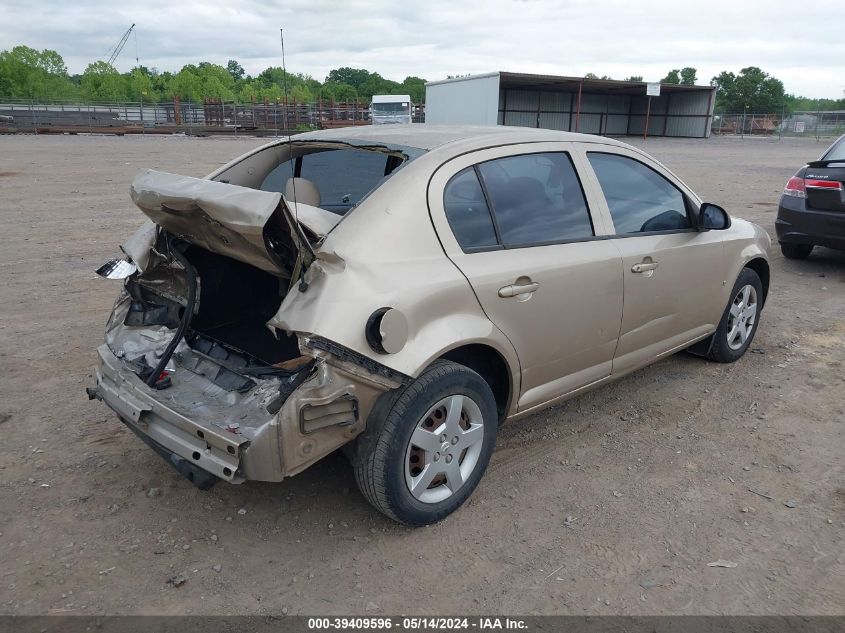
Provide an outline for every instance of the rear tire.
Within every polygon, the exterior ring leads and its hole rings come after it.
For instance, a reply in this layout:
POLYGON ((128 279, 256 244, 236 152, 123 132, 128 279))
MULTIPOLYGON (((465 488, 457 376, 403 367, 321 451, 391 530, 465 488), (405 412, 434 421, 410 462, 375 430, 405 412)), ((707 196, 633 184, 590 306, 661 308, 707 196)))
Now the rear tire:
POLYGON ((442 519, 459 508, 474 490, 484 473, 495 445, 498 418, 495 400, 488 383, 475 371, 451 361, 437 360, 395 399, 384 414, 375 409, 373 415, 384 419, 369 419, 368 424, 381 429, 376 437, 353 462, 356 481, 362 493, 375 508, 396 521, 416 526, 431 524, 442 519))
POLYGON ((781 243, 780 246, 784 258, 802 260, 808 258, 814 247, 814 245, 787 243, 781 243))
POLYGON ((758 326, 762 307, 763 294, 762 283, 756 272, 748 268, 744 268, 738 277, 730 294, 731 298, 724 312, 711 343, 707 358, 716 362, 731 363, 742 357, 752 342, 758 326))

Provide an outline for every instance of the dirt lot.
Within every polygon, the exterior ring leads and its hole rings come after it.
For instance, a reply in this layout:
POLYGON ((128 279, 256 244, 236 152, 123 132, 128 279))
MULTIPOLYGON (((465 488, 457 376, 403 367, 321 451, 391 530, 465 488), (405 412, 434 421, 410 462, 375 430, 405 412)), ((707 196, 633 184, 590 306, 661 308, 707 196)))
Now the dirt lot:
MULTIPOLYGON (((85 396, 105 320, 119 286, 92 273, 143 220, 128 198, 128 185, 136 169, 146 166, 198 176, 262 142, 258 139, 0 136, 0 432, 0 612, 16 614, 165 613, 320 613, 714 614, 842 614, 845 597, 845 496, 843 416, 845 412, 845 254, 821 249, 807 262, 787 262, 773 251, 772 290, 752 352, 735 365, 722 366, 680 354, 595 392, 503 429, 488 473, 466 507, 437 526, 417 530, 397 526, 372 510, 359 494, 344 458, 332 455, 307 472, 281 484, 220 485, 200 493, 123 427, 105 407, 85 396), (736 562, 736 568, 707 567, 718 558, 736 562), (178 573, 188 579, 179 589, 165 582, 178 573)), ((802 161, 818 157, 824 146, 813 142, 717 139, 636 141, 671 167, 705 198, 762 224, 772 235, 778 192, 802 161)))

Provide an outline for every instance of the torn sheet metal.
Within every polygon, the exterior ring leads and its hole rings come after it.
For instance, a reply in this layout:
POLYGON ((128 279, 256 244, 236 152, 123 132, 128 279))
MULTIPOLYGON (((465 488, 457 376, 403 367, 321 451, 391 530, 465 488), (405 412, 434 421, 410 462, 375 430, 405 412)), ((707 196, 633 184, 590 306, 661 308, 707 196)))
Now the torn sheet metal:
POLYGON ((268 192, 210 180, 189 177, 152 170, 140 170, 130 188, 132 200, 151 220, 171 233, 210 251, 233 258, 274 274, 291 275, 296 257, 314 258, 309 245, 301 236, 281 194, 277 192, 268 192), (284 216, 285 223, 273 223, 272 235, 267 234, 268 226, 277 210, 284 216))

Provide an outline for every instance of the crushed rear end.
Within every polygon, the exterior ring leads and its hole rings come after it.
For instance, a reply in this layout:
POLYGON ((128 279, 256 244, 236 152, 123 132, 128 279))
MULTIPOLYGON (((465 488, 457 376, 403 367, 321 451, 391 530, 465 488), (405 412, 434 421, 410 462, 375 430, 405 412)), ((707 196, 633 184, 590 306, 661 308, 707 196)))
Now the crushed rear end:
POLYGON ((316 257, 312 244, 319 237, 301 228, 281 194, 204 179, 191 178, 147 170, 139 173, 132 185, 132 199, 150 219, 123 247, 126 258, 106 264, 99 273, 125 282, 107 324, 105 342, 98 348, 99 362, 89 396, 103 401, 136 433, 180 471, 203 488, 219 478, 236 484, 246 480, 278 481, 300 471, 364 431, 362 416, 382 392, 400 385, 403 377, 309 332, 284 332, 269 325, 290 289, 307 283, 305 273, 316 257))

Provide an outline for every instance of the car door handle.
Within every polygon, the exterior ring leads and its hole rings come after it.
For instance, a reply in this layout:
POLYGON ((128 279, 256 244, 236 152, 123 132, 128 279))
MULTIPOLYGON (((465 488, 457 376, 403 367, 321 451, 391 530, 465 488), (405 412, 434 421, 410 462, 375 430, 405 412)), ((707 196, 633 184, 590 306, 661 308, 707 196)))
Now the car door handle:
POLYGON ((535 282, 528 282, 530 283, 506 285, 498 290, 498 295, 503 298, 515 297, 521 295, 535 292, 539 287, 539 283, 535 282))
POLYGON ((635 264, 630 268, 633 273, 643 273, 653 271, 658 268, 658 262, 648 261, 643 261, 643 262, 635 264))

